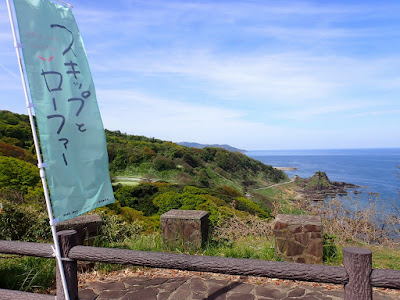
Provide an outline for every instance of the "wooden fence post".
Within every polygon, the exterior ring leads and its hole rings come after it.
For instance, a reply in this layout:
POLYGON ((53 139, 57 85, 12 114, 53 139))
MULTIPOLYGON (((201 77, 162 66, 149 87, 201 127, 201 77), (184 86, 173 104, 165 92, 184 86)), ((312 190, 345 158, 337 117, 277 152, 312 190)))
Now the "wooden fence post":
MULTIPOLYGON (((63 262, 64 270, 68 288, 70 300, 78 300, 78 291, 77 268, 77 260, 68 260, 67 256, 69 252, 72 247, 76 246, 77 236, 77 232, 74 230, 65 230, 57 233, 60 245, 61 255, 63 258, 67 258, 67 260, 63 262)), ((65 300, 64 290, 63 289, 60 272, 58 267, 56 268, 57 296, 57 300, 65 300)))
POLYGON ((349 281, 344 287, 344 300, 351 300, 355 299, 360 300, 372 300, 372 287, 370 281, 370 275, 372 271, 372 252, 367 249, 355 247, 348 247, 343 249, 343 263, 349 277, 349 281))

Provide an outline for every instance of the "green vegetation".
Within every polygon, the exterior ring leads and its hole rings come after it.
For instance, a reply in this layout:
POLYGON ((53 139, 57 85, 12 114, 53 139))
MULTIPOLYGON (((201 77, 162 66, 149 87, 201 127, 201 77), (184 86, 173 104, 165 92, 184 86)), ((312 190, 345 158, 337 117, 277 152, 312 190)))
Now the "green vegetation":
POLYGON ((298 198, 296 190, 300 188, 295 182, 289 182, 281 185, 268 188, 260 189, 253 191, 253 195, 258 195, 266 197, 268 199, 273 199, 272 204, 271 211, 273 212, 272 215, 275 216, 279 213, 286 214, 298 214, 296 215, 306 214, 306 211, 301 208, 301 206, 294 204, 298 204, 298 198))
POLYGON ((123 134, 117 131, 113 132, 106 130, 107 141, 111 172, 113 176, 134 177, 163 180, 173 183, 203 187, 212 187, 224 185, 243 191, 253 188, 287 180, 285 173, 246 156, 238 152, 230 152, 224 149, 208 147, 202 149, 185 147, 174 143, 146 137, 123 134))
POLYGON ((343 260, 342 253, 342 251, 339 251, 337 246, 335 242, 336 242, 336 237, 333 235, 324 234, 323 237, 324 244, 323 253, 323 261, 327 264, 332 264, 334 265, 341 264, 343 260))
POLYGON ((0 141, 4 145, 0 146, 0 151, 3 155, 16 157, 17 155, 19 159, 28 160, 32 160, 33 150, 34 152, 33 143, 31 129, 28 116, 16 114, 8 111, 0 111, 0 141), (26 154, 26 158, 22 153, 26 154), (5 146, 4 144, 9 144, 5 146), (27 150, 27 152, 22 150, 27 150))
MULTIPOLYGON (((293 182, 284 183, 289 179, 284 173, 238 152, 230 152, 224 149, 208 147, 201 149, 191 148, 152 138, 129 135, 118 132, 106 131, 110 165, 116 203, 94 210, 103 220, 102 231, 94 242, 96 246, 113 247, 149 251, 160 251, 229 257, 280 260, 274 253, 274 243, 270 223, 274 216, 279 213, 304 214, 317 214, 323 216, 325 234, 324 263, 337 265, 342 262, 341 251, 343 246, 363 243, 374 251, 374 267, 400 269, 400 250, 369 245, 378 243, 376 239, 365 240, 366 237, 382 236, 382 232, 374 230, 371 219, 365 217, 375 215, 372 210, 365 214, 354 212, 354 224, 346 218, 347 212, 342 210, 341 204, 332 202, 326 206, 315 205, 298 197, 299 183, 293 182), (163 245, 160 234, 160 215, 171 209, 206 210, 209 214, 211 234, 208 243, 200 250, 179 248, 171 249, 163 245), (254 190, 253 189, 274 184, 285 183, 274 187, 254 190), (337 224, 352 224, 345 231, 337 224)), ((39 242, 49 242, 51 238, 41 185, 27 116, 0 111, 0 201, 1 205, 0 220, 0 239, 39 242)), ((1 256, 0 261, 0 287, 42 292, 54 286, 54 260, 8 256, 1 256)), ((309 181, 307 189, 320 189, 326 185, 323 172, 309 181)), ((98 270, 109 271, 121 267, 105 264, 96 264, 98 270)))
POLYGON ((49 291, 49 289, 55 288, 55 260, 42 258, 30 257, 0 256, 0 287, 2 288, 26 291, 31 291, 44 293, 49 291))
POLYGON ((135 220, 141 222, 145 229, 149 227, 154 230, 158 228, 160 215, 172 209, 203 210, 208 210, 211 227, 215 226, 236 214, 241 215, 251 214, 263 218, 271 218, 270 211, 267 207, 259 205, 247 199, 238 191, 227 186, 223 186, 210 188, 202 188, 195 186, 166 183, 141 183, 136 186, 125 186, 119 185, 115 187, 115 191, 116 203, 107 207, 107 214, 112 215, 121 215, 128 222, 135 220))
MULTIPOLYGON (((400 251, 399 249, 385 248, 377 246, 369 245, 366 247, 369 248, 373 253, 373 268, 389 269, 393 269, 400 270, 400 262, 399 264, 400 251)), ((364 245, 359 245, 364 247, 366 246, 364 245)))
POLYGON ((329 188, 331 185, 331 184, 325 172, 318 171, 312 176, 310 180, 307 184, 304 189, 307 190, 320 190, 329 188))
MULTIPOLYGON (((195 149, 156 139, 129 135, 116 132, 106 131, 111 174, 115 178, 114 187, 116 203, 96 210, 104 222, 102 232, 95 241, 97 246, 118 247, 142 250, 183 252, 183 249, 163 249, 160 236, 160 215, 171 209, 201 209, 209 212, 212 229, 216 228, 234 216, 244 217, 251 216, 267 222, 271 215, 271 202, 266 197, 258 196, 253 197, 254 202, 244 197, 243 192, 251 188, 275 183, 288 179, 284 173, 241 154, 215 148, 195 149), (134 181, 129 178, 141 179, 134 181)), ((2 209, 0 215, 0 239, 40 242, 47 242, 51 240, 51 234, 44 206, 44 199, 35 156, 28 117, 0 110, 0 201, 2 209)), ((54 278, 49 281, 41 276, 48 273, 36 271, 44 267, 42 259, 4 257, 0 259, 3 270, 8 271, 12 264, 16 266, 14 272, 21 280, 13 280, 13 285, 8 280, 0 283, 1 288, 14 288, 33 291, 50 285, 54 278), (36 279, 40 280, 44 287, 37 284, 36 279), (28 264, 30 272, 23 268, 28 264)), ((259 246, 257 252, 248 237, 247 243, 211 239, 209 245, 196 254, 205 255, 219 255, 233 257, 248 257, 273 258, 270 242, 259 243, 267 246, 259 246)), ((99 268, 112 269, 104 263, 99 268)))
POLYGON ((29 163, 12 157, 0 156, 0 188, 8 188, 20 191, 25 194, 31 188, 33 188, 39 184, 40 184, 40 178, 38 172, 38 168, 33 165, 29 163))
POLYGON ((36 208, 34 205, 30 205, 14 203, 4 200, 4 198, 0 198, 3 208, 0 214, 0 240, 19 240, 36 242, 37 241, 48 241, 51 237, 51 233, 49 225, 49 219, 45 210, 36 208))

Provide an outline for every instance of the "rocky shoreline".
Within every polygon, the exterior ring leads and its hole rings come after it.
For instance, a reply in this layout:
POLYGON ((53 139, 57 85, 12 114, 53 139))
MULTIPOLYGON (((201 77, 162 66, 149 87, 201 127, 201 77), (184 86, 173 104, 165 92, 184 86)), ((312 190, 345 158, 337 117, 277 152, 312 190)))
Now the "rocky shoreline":
POLYGON ((300 178, 297 174, 294 178, 295 183, 301 187, 301 189, 296 191, 304 198, 309 200, 318 201, 323 201, 325 198, 330 196, 333 197, 337 195, 348 195, 347 189, 353 189, 361 187, 350 183, 330 181, 328 177, 325 172, 318 171, 311 177, 306 179, 300 178))

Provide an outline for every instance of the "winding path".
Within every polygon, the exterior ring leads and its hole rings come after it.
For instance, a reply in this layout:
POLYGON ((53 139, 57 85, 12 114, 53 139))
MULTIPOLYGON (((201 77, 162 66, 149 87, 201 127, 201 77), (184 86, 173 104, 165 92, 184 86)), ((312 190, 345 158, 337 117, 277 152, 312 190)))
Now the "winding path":
POLYGON ((291 179, 287 182, 285 182, 274 184, 273 185, 259 188, 253 189, 253 191, 258 190, 266 189, 282 185, 287 184, 294 182, 294 179, 291 179))

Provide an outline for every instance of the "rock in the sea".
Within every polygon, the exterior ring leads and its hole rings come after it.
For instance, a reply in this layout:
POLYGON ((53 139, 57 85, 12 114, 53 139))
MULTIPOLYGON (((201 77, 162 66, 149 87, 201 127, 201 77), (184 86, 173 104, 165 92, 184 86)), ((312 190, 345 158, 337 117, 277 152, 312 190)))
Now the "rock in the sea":
POLYGON ((317 171, 313 176, 307 179, 302 179, 297 176, 295 179, 296 183, 302 186, 302 192, 308 199, 319 201, 324 200, 325 196, 333 196, 338 194, 341 195, 346 195, 347 193, 346 189, 359 187, 356 185, 343 182, 338 182, 330 181, 326 173, 321 171, 317 171))

